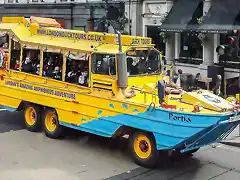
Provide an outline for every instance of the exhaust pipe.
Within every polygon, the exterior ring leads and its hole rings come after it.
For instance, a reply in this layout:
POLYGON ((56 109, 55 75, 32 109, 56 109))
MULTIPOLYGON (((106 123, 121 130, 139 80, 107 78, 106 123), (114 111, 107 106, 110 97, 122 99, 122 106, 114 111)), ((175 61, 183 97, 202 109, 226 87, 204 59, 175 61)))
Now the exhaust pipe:
POLYGON ((126 54, 122 52, 122 46, 121 37, 121 33, 118 31, 116 31, 117 35, 118 35, 119 51, 116 55, 117 59, 117 70, 118 82, 118 86, 121 90, 121 91, 124 96, 125 97, 130 98, 134 96, 135 95, 134 91, 126 92, 126 88, 128 87, 128 78, 127 67, 126 54))

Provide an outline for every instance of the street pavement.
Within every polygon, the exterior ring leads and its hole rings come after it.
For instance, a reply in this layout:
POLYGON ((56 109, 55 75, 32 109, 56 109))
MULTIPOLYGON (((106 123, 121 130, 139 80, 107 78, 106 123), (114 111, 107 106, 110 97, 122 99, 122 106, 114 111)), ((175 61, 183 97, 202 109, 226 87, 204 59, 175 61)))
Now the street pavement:
MULTIPOLYGON (((23 121, 23 114, 18 112, 10 113, 3 111, 0 114, 0 180, 93 180, 156 180, 206 180, 210 179, 215 180, 223 180, 227 179, 236 180, 240 180, 240 148, 230 146, 223 144, 217 144, 213 146, 208 146, 203 148, 192 157, 182 157, 171 159, 159 159, 160 164, 158 168, 153 170, 140 167, 133 163, 127 152, 127 143, 125 139, 119 140, 112 140, 72 130, 67 130, 65 134, 65 138, 58 140, 49 139, 42 133, 35 133, 29 132, 25 129, 23 121)), ((238 135, 237 129, 230 137, 230 139, 236 139, 238 135)))

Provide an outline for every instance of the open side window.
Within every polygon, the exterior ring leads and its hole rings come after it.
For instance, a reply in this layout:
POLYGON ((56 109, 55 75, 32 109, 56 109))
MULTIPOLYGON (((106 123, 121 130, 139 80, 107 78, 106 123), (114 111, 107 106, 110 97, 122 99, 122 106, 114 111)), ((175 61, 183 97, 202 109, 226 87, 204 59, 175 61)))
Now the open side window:
POLYGON ((63 61, 63 54, 59 51, 61 50, 57 51, 45 50, 43 53, 43 63, 42 76, 57 80, 62 81, 63 61))
POLYGON ((10 65, 10 69, 17 70, 19 70, 20 66, 21 52, 21 44, 16 39, 12 38, 11 41, 11 50, 10 65))
POLYGON ((66 66, 65 81, 69 83, 75 84, 81 86, 89 87, 89 54, 85 53, 79 53, 77 54, 71 53, 66 56, 66 66))
MULTIPOLYGON (((22 60, 21 71, 28 73, 39 75, 40 71, 40 49, 38 47, 24 46, 23 49, 22 60)), ((17 64, 16 65, 17 67, 17 64)))

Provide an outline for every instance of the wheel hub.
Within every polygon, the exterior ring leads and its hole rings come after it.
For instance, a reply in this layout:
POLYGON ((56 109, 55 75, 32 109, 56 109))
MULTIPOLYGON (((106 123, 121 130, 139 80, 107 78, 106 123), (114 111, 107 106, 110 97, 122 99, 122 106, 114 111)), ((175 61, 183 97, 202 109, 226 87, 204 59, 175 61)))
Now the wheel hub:
POLYGON ((56 125, 56 121, 57 122, 55 118, 52 119, 52 124, 55 125, 56 125))
POLYGON ((141 140, 139 144, 139 148, 140 148, 142 152, 147 152, 148 150, 148 143, 146 141, 142 140, 141 140))
POLYGON ((33 111, 31 116, 33 120, 34 119, 35 121, 36 117, 36 116, 34 112, 33 111))

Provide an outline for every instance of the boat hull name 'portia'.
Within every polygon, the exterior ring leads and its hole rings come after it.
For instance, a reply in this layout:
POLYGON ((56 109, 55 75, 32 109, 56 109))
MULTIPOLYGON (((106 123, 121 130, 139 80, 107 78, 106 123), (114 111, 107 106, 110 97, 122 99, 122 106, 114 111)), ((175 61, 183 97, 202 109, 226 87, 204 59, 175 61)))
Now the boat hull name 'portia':
POLYGON ((174 113, 169 113, 169 119, 172 120, 179 121, 188 122, 192 122, 190 118, 185 116, 180 115, 182 116, 180 116, 172 114, 174 113))

